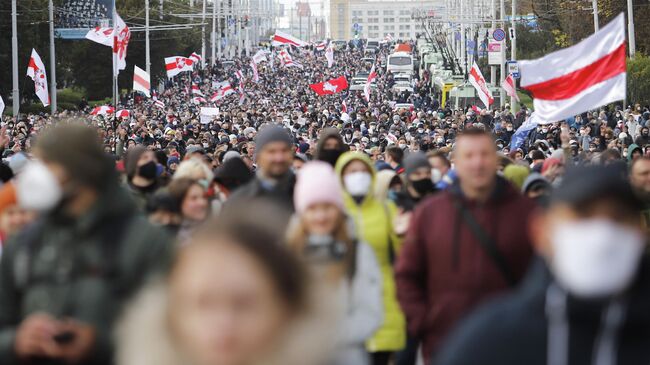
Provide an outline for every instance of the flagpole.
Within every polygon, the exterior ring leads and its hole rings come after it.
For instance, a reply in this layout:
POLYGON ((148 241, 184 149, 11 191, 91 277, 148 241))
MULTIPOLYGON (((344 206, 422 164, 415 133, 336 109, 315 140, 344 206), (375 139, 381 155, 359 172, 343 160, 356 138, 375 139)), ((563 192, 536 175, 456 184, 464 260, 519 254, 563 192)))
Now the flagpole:
POLYGON ((112 61, 113 65, 113 97, 114 107, 117 108, 118 91, 117 78, 117 54, 115 50, 117 34, 117 23, 116 0, 114 0, 113 3, 114 4, 113 11, 113 46, 112 53, 113 57, 112 61))
POLYGON ((150 58, 150 45, 149 28, 150 4, 149 0, 145 0, 145 51, 146 55, 145 68, 148 75, 152 74, 151 73, 150 66, 151 65, 150 58))
MULTIPOLYGON (((506 41, 504 40, 501 45, 501 56, 500 73, 499 77, 501 86, 503 85, 503 81, 506 77, 505 72, 505 53, 506 41)), ((502 29, 505 29, 505 0, 500 0, 500 17, 501 21, 500 24, 502 29)), ((506 98, 501 96, 500 100, 501 108, 505 105, 506 98)))
POLYGON ((12 76, 13 80, 12 101, 13 105, 12 110, 14 118, 18 116, 20 103, 19 91, 18 74, 18 54, 17 31, 17 17, 16 0, 12 0, 11 6, 12 24, 12 62, 13 74, 12 76))
POLYGON ((594 32, 597 32, 599 29, 599 24, 598 5, 598 1, 596 0, 592 0, 593 13, 594 23, 594 32))
POLYGON ((217 0, 213 0, 212 7, 212 22, 211 43, 211 65, 214 65, 216 62, 215 56, 216 54, 215 50, 216 34, 216 4, 217 0))
POLYGON ((53 11, 54 9, 53 0, 49 0, 48 9, 49 7, 49 28, 50 50, 50 56, 51 72, 50 85, 51 89, 50 94, 51 110, 51 114, 54 115, 57 109, 57 94, 56 71, 55 41, 54 36, 54 20, 53 11))
POLYGON ((629 54, 630 58, 635 58, 635 38, 634 19, 633 0, 627 0, 628 20, 628 34, 629 54))
POLYGON ((205 34, 206 26, 205 28, 206 8, 206 0, 203 0, 202 7, 202 27, 201 48, 201 60, 200 64, 201 68, 204 68, 205 64, 206 54, 206 45, 205 34))
MULTIPOLYGON (((516 0, 512 0, 512 13, 511 24, 513 29, 515 29, 516 34, 516 24, 515 20, 516 14, 517 9, 516 0)), ((516 51, 516 36, 511 39, 511 60, 517 60, 516 51)), ((518 105, 516 104, 516 100, 514 96, 511 96, 511 110, 514 115, 518 110, 518 105)), ((516 81, 513 77, 514 86, 516 91, 516 81)))

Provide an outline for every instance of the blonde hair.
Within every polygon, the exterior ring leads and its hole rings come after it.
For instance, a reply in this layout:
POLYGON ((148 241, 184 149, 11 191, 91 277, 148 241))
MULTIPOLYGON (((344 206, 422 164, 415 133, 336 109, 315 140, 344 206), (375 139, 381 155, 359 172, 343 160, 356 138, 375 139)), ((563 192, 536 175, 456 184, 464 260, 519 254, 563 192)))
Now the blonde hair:
POLYGON ((214 174, 205 162, 200 158, 191 158, 184 161, 179 164, 177 169, 172 178, 173 179, 183 178, 187 178, 195 180, 205 179, 209 181, 213 181, 214 174))

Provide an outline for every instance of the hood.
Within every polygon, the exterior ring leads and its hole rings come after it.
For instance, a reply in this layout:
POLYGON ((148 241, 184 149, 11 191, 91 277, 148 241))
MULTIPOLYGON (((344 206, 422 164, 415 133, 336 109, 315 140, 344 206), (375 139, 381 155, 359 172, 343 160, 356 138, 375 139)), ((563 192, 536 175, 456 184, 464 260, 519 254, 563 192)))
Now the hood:
POLYGON ((316 154, 314 158, 319 159, 321 153, 324 148, 325 141, 331 138, 337 139, 341 147, 341 151, 344 152, 347 150, 347 146, 344 142, 342 137, 338 129, 334 128, 326 128, 320 133, 318 143, 316 149, 316 154))
POLYGON ((641 147, 636 144, 632 143, 628 148, 627 160, 631 163, 632 161, 632 155, 635 150, 641 150, 641 147))
MULTIPOLYGON (((372 162, 368 156, 363 153, 359 152, 347 152, 340 156, 337 162, 335 167, 336 173, 340 180, 343 188, 344 184, 342 176, 343 170, 349 163, 353 161, 358 160, 364 163, 368 168, 372 176, 372 180, 369 192, 365 199, 366 200, 373 197, 373 192, 375 191, 376 179, 376 170, 375 170, 372 162)), ((344 187, 343 191, 344 198, 346 202, 353 201, 352 197, 348 193, 344 187)))
POLYGON ((384 170, 377 172, 375 185, 374 192, 376 198, 380 200, 386 200, 390 183, 397 174, 394 170, 390 169, 391 170, 384 170))

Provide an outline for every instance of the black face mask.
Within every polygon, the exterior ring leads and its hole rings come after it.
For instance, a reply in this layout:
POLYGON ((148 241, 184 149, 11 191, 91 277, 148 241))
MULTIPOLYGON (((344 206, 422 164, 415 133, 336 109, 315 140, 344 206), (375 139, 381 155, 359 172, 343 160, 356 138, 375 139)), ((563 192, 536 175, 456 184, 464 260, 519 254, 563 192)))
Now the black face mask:
POLYGON ((335 166, 336 162, 342 153, 343 152, 339 150, 329 149, 323 149, 319 154, 319 160, 326 162, 333 166, 335 166))
POLYGON ((139 176, 148 180, 152 180, 156 178, 157 171, 157 167, 155 162, 154 161, 150 161, 144 165, 140 166, 138 170, 138 174, 139 176))
POLYGON ((422 196, 426 195, 435 191, 435 187, 432 181, 428 178, 423 178, 425 179, 415 180, 411 180, 411 185, 416 192, 421 196, 422 196))

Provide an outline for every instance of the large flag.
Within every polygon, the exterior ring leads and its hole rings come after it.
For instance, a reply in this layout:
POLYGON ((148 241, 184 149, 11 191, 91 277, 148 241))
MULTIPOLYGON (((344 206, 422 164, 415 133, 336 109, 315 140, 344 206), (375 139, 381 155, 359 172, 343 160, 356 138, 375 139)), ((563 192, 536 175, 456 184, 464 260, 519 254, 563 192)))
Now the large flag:
POLYGON ((116 111, 115 115, 117 119, 118 118, 129 118, 130 116, 130 111, 125 109, 121 109, 121 110, 116 111))
POLYGON ((114 107, 110 106, 98 106, 91 110, 90 115, 96 116, 99 115, 104 115, 113 114, 115 111, 114 107))
POLYGON ((529 117, 515 132, 511 137, 510 150, 512 151, 520 147, 523 143, 531 130, 535 129, 539 124, 543 124, 540 120, 534 111, 529 117))
POLYGON ((375 65, 373 64, 365 85, 364 86, 364 96, 367 102, 371 101, 370 100, 371 86, 372 82, 376 79, 377 75, 376 71, 375 70, 375 65))
POLYGON ((333 66, 334 62, 334 54, 333 47, 330 45, 327 49, 325 53, 325 57, 326 57, 328 64, 328 68, 330 68, 333 66))
POLYGON ((113 52, 116 56, 116 65, 114 65, 114 75, 118 75, 120 70, 126 69, 126 57, 127 53, 128 43, 130 39, 130 31, 128 27, 118 14, 116 14, 116 25, 113 30, 113 36, 114 40, 113 45, 113 52))
POLYGON ((266 55, 270 52, 266 50, 258 50, 254 56, 252 57, 252 61, 256 64, 258 64, 262 62, 262 61, 266 61, 266 55))
POLYGON ((514 97, 517 102, 519 102, 520 101, 516 91, 515 81, 511 73, 506 78, 502 83, 502 88, 505 90, 507 95, 511 97, 514 97))
POLYGON ((218 83, 218 89, 212 96, 210 100, 213 102, 220 100, 224 97, 235 92, 231 85, 228 81, 226 81, 218 83))
POLYGON ((150 82, 150 76, 145 71, 141 69, 137 66, 134 66, 133 90, 141 92, 150 98, 150 91, 151 87, 150 82))
POLYGON ((113 27, 99 27, 99 26, 89 30, 85 37, 85 38, 97 43, 107 46, 112 47, 113 45, 113 27))
POLYGON ((320 96, 325 95, 329 95, 337 93, 347 89, 348 83, 344 75, 340 77, 323 82, 314 84, 310 84, 309 87, 320 96))
POLYGON ((191 87, 191 91, 192 95, 203 96, 205 95, 201 92, 201 91, 198 85, 192 83, 191 87))
POLYGON ((485 79, 482 74, 476 62, 475 61, 469 73, 469 81, 475 88, 481 101, 483 102, 487 109, 494 101, 491 91, 489 89, 485 79))
POLYGON ((31 56, 30 58, 27 71, 27 75, 34 81, 35 91, 36 94, 44 106, 48 106, 50 103, 50 98, 47 87, 48 87, 47 78, 45 67, 40 57, 34 48, 32 50, 31 56))
POLYGON ((272 45, 275 46, 288 45, 292 45, 298 47, 304 47, 310 44, 286 33, 276 30, 276 31, 272 39, 272 45))
POLYGON ((302 69, 303 68, 302 64, 299 63, 293 60, 292 56, 287 52, 289 51, 282 49, 284 50, 280 51, 278 55, 280 59, 282 64, 286 67, 297 67, 302 69))
POLYGON ((519 62, 521 77, 521 87, 531 92, 534 99, 534 109, 540 118, 551 122, 563 120, 581 113, 626 98, 626 69, 625 18, 622 12, 615 19, 595 33, 574 46, 551 53, 537 60, 519 62))
POLYGON ((188 71, 192 71, 194 62, 192 59, 184 57, 178 56, 172 57, 166 57, 165 60, 167 74, 168 78, 172 78, 182 72, 188 71))
POLYGON ((257 83, 258 81, 259 83, 259 76, 257 66, 255 62, 254 63, 254 59, 253 61, 251 61, 250 65, 253 71, 253 81, 257 83))

